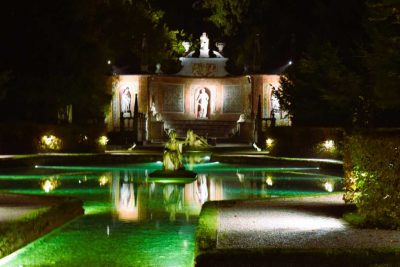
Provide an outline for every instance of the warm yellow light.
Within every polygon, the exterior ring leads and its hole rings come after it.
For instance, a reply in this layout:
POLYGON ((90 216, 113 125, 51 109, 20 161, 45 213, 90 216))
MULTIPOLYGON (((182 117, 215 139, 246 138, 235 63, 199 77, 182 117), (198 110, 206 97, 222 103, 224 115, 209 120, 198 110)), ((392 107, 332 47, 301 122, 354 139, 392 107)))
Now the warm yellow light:
POLYGON ((58 180, 57 180, 53 178, 49 178, 49 179, 44 180, 41 185, 42 189, 47 193, 48 193, 56 188, 59 184, 58 180))
POLYGON ((333 192, 334 190, 334 183, 332 182, 327 181, 327 183, 326 181, 323 185, 324 189, 328 192, 333 192))
POLYGON ((270 138, 269 137, 266 141, 267 146, 272 146, 274 142, 274 140, 270 138))
POLYGON ((54 150, 56 151, 61 149, 62 142, 61 139, 53 135, 45 135, 41 137, 40 144, 40 148, 44 150, 54 150))
POLYGON ((325 140, 327 141, 323 142, 323 146, 326 150, 330 150, 334 149, 335 145, 335 142, 332 140, 325 140))
POLYGON ((99 179, 99 184, 100 186, 104 186, 109 183, 109 178, 106 176, 101 176, 99 179))
POLYGON ((109 141, 110 140, 106 137, 108 136, 100 136, 98 140, 98 143, 102 146, 106 146, 109 141))
POLYGON ((266 182, 268 186, 273 186, 273 181, 272 176, 267 176, 266 181, 266 182))

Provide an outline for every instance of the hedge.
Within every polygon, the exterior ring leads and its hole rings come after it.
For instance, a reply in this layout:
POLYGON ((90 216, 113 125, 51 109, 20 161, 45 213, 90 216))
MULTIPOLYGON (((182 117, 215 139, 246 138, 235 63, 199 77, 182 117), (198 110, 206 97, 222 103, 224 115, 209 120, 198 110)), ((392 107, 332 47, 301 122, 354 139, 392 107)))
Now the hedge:
POLYGON ((362 218, 363 226, 391 228, 394 229, 400 229, 400 130, 394 130, 386 131, 382 130, 377 130, 373 132, 360 133, 348 135, 345 139, 344 169, 345 173, 345 200, 348 202, 354 202, 358 208, 358 213, 362 218))
POLYGON ((85 127, 68 124, 66 125, 55 125, 26 123, 2 123, 0 126, 0 154, 22 154, 42 152, 100 152, 104 150, 104 147, 98 145, 98 137, 106 134, 103 126, 89 126, 85 127), (44 135, 48 136, 53 135, 61 140, 61 145, 59 150, 52 150, 41 145, 41 139, 44 135))
POLYGON ((265 142, 268 138, 273 140, 273 143, 269 148, 267 143, 263 144, 264 149, 270 152, 270 155, 277 156, 319 158, 342 159, 343 138, 344 132, 342 128, 329 128, 307 127, 270 127, 263 135, 265 142), (324 142, 331 142, 333 146, 329 150, 324 147, 324 142))

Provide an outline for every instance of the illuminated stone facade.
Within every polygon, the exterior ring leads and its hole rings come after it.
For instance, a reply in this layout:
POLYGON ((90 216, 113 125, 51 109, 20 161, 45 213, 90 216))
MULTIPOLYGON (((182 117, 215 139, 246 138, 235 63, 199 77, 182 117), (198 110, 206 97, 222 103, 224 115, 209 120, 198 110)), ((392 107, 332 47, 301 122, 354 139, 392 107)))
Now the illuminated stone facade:
POLYGON ((180 137, 185 137, 187 130, 193 130, 196 134, 212 140, 221 139, 244 142, 253 142, 256 138, 255 131, 260 131, 265 122, 273 122, 272 125, 290 125, 287 114, 281 111, 277 100, 272 92, 279 87, 279 75, 252 75, 230 76, 225 69, 225 64, 228 59, 221 54, 223 47, 219 47, 220 52, 209 50, 209 38, 204 32, 200 39, 200 50, 189 52, 190 43, 185 43, 186 56, 180 58, 182 69, 177 75, 163 75, 159 65, 155 75, 126 75, 114 76, 111 108, 107 119, 109 132, 134 132, 136 141, 159 141, 166 140, 168 129, 174 129, 180 137), (133 109, 138 107, 138 113, 133 109), (138 103, 134 103, 136 98, 138 103))
POLYGON ((165 130, 174 128, 178 132, 178 136, 184 136, 187 130, 191 129, 200 135, 210 138, 230 138, 238 134, 238 121, 241 114, 245 114, 246 120, 242 123, 247 125, 246 133, 242 134, 243 141, 252 141, 252 133, 254 126, 253 118, 257 112, 258 96, 262 98, 262 118, 270 118, 273 114, 276 119, 276 125, 289 125, 290 123, 286 115, 279 109, 279 105, 271 92, 279 85, 279 75, 249 75, 213 78, 188 77, 169 75, 122 75, 113 78, 115 79, 112 92, 113 95, 109 115, 107 119, 109 132, 133 131, 133 119, 136 93, 138 100, 138 110, 146 116, 145 140, 152 141, 166 139, 165 130), (209 98, 205 117, 200 116, 201 109, 197 99, 202 90, 209 98), (131 96, 130 111, 122 110, 126 105, 124 95, 128 91, 131 96))

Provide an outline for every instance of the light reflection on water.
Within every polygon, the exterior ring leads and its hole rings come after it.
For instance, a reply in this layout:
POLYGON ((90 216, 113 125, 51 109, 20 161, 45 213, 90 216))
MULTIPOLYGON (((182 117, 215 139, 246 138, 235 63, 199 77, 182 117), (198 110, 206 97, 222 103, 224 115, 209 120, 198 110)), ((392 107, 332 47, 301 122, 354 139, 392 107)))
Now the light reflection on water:
MULTIPOLYGON (((80 197, 84 200, 85 215, 69 224, 34 242, 18 252, 16 257, 7 264, 11 266, 38 266, 46 265, 69 266, 93 265, 112 266, 191 266, 193 262, 194 246, 194 233, 198 215, 204 202, 218 200, 248 198, 261 198, 307 194, 322 194, 327 192, 340 190, 342 186, 340 177, 322 175, 317 173, 304 173, 305 169, 281 169, 242 167, 213 163, 202 165, 192 164, 194 171, 198 173, 197 179, 192 182, 182 183, 169 183, 165 181, 153 181, 148 178, 149 173, 160 167, 156 164, 139 164, 126 167, 98 168, 91 169, 79 167, 56 169, 62 174, 54 174, 54 170, 47 175, 1 175, 2 190, 23 193, 60 195, 80 197)), ((43 167, 42 172, 46 173, 47 169, 43 167)))

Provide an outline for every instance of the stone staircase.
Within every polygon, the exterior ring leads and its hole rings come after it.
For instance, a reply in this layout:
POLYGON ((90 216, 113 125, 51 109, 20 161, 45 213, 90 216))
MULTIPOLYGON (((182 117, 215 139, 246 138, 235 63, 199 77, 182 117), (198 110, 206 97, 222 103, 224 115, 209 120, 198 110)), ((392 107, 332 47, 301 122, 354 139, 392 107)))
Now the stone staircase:
POLYGON ((228 121, 206 120, 173 120, 169 121, 166 121, 164 125, 165 129, 173 129, 177 132, 177 136, 181 138, 186 137, 187 130, 192 130, 198 135, 207 138, 227 139, 232 137, 236 131, 237 125, 236 121, 228 121))

